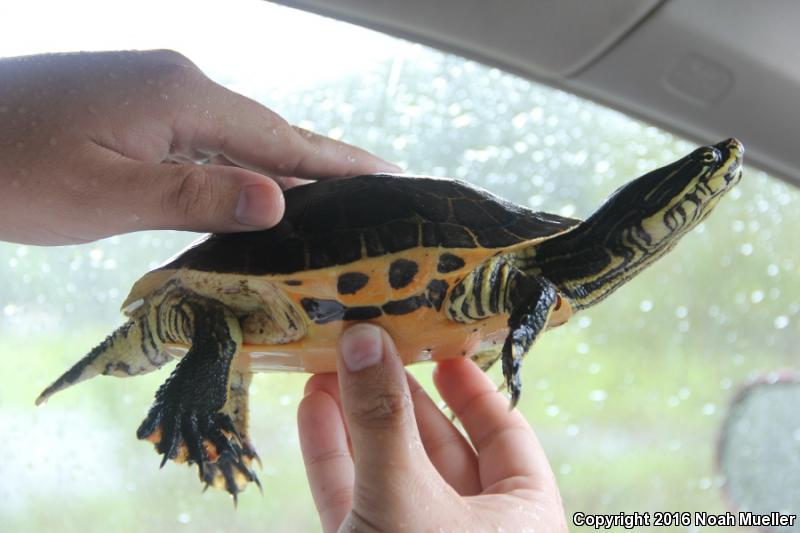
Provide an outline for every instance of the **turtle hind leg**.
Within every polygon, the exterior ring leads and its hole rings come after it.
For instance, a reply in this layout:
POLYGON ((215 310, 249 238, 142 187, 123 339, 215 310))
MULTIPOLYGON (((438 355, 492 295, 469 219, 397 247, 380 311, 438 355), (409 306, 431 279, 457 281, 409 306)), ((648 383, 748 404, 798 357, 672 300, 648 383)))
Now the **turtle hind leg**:
POLYGON ((250 481, 255 481, 255 476, 249 466, 253 455, 252 448, 236 427, 228 401, 233 379, 232 360, 242 341, 242 335, 238 320, 230 310, 219 302, 182 291, 178 291, 160 304, 167 311, 160 313, 166 323, 178 316, 192 331, 191 347, 168 379, 157 391, 154 403, 137 431, 137 438, 152 442, 159 453, 163 454, 162 467, 168 459, 198 465, 200 478, 213 486, 225 488, 234 497, 250 481))
POLYGON ((525 289, 518 293, 525 299, 522 303, 515 305, 512 309, 508 323, 509 327, 509 332, 501 351, 502 366, 506 385, 511 397, 511 408, 515 407, 518 402, 521 392, 521 382, 520 377, 521 363, 524 357, 530 350, 538 336, 544 331, 551 313, 557 301, 557 293, 553 284, 542 278, 526 277, 518 280, 518 287, 525 289))
POLYGON ((207 487, 212 486, 219 489, 226 489, 236 497, 236 492, 242 491, 250 481, 254 481, 261 491, 261 484, 252 468, 254 462, 260 463, 260 459, 250 441, 248 431, 248 419, 249 387, 252 377, 252 373, 232 370, 228 399, 222 411, 232 423, 232 427, 228 428, 228 432, 236 437, 232 445, 235 453, 223 452, 216 460, 205 467, 200 474, 207 487), (238 453, 240 460, 236 459, 238 453))
POLYGON ((153 338, 147 319, 141 318, 137 320, 130 320, 121 326, 43 391, 36 400, 36 405, 40 405, 55 393, 70 386, 99 375, 111 375, 121 377, 139 375, 159 368, 170 358, 160 351, 160 342, 153 338))

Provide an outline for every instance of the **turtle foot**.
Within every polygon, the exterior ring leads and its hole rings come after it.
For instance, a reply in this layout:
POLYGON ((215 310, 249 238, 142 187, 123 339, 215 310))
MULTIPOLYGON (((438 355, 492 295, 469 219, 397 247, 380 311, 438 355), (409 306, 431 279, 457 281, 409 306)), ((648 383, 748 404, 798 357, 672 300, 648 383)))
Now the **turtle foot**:
POLYGON ((148 440, 154 444, 158 453, 163 454, 162 467, 168 459, 179 463, 198 464, 199 478, 209 486, 225 490, 230 493, 236 503, 238 493, 245 489, 249 482, 255 482, 260 489, 261 485, 252 467, 254 460, 258 461, 258 456, 250 443, 239 434, 229 416, 221 412, 209 413, 199 413, 179 406, 168 406, 156 404, 152 409, 137 431, 137 437, 142 440, 148 440))

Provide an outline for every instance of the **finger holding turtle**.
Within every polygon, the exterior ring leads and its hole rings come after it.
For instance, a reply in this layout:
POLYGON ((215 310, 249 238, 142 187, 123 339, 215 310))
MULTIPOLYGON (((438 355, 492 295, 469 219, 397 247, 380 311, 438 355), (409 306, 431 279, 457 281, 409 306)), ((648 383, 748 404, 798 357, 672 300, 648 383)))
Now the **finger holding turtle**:
POLYGON ((395 167, 358 148, 292 126, 273 111, 208 79, 192 62, 177 52, 161 50, 41 55, 0 60, 0 188, 13 193, 0 195, 0 240, 34 244, 73 244, 143 229, 179 229, 199 231, 249 231, 271 227, 279 221, 285 208, 280 185, 268 177, 324 178, 380 171, 398 171, 395 167))
POLYGON ((300 439, 309 480, 324 532, 342 529, 406 530, 520 530, 535 523, 545 531, 566 531, 564 513, 555 480, 542 449, 529 425, 517 411, 508 411, 506 398, 496 392, 493 383, 472 363, 462 358, 439 364, 434 380, 446 403, 457 413, 472 443, 468 443, 416 383, 405 375, 393 341, 380 329, 361 325, 350 328, 342 339, 337 393, 334 375, 311 379, 298 413, 300 439))

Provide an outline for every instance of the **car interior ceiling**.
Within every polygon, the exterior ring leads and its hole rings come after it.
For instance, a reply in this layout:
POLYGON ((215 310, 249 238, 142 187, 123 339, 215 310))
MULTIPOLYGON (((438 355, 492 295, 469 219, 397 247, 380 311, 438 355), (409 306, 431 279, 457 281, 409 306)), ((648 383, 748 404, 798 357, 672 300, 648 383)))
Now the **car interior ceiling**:
POLYGON ((748 162, 794 184, 800 186, 800 155, 795 127, 800 121, 800 105, 794 100, 800 92, 800 38, 794 23, 800 19, 800 3, 782 0, 765 5, 745 0, 609 0, 599 3, 579 1, 509 0, 501 4, 479 0, 406 0, 402 2, 376 2, 372 0, 276 0, 282 4, 325 15, 452 52, 588 98, 703 144, 735 135, 746 145, 748 162))

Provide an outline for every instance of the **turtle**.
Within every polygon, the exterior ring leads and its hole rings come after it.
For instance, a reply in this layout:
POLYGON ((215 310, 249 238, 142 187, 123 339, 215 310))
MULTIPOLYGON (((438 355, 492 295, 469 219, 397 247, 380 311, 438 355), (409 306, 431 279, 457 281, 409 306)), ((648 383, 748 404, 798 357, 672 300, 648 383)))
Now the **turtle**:
POLYGON ((379 174, 313 182, 285 191, 286 214, 277 226, 261 231, 207 235, 136 282, 122 307, 128 320, 41 393, 37 405, 59 390, 97 375, 132 376, 155 370, 174 358, 180 359, 136 432, 139 439, 151 441, 163 459, 197 465, 201 482, 236 495, 253 481, 260 486, 252 464, 259 459, 248 435, 248 388, 255 371, 302 371, 320 373, 336 371, 336 345, 343 328, 359 320, 381 325, 393 336, 403 363, 469 356, 486 371, 499 359, 512 408, 521 394, 520 366, 541 332, 564 323, 575 313, 598 303, 674 247, 678 240, 708 216, 721 197, 741 180, 743 146, 737 139, 730 139, 699 148, 682 158, 619 187, 586 221, 530 210, 463 181, 443 178, 379 174))

